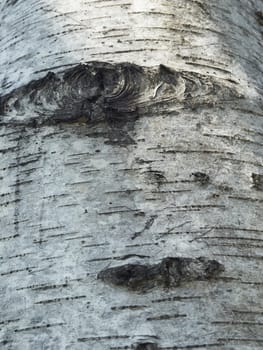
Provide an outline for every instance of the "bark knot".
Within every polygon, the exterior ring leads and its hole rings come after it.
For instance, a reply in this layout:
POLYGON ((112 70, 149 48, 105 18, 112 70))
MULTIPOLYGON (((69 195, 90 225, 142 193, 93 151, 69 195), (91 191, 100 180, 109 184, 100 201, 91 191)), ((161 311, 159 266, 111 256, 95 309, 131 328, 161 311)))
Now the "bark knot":
POLYGON ((198 281, 203 281, 215 278, 224 270, 224 266, 216 260, 212 260, 202 257, 196 258, 174 257, 166 257, 156 264, 151 265, 147 264, 126 264, 119 266, 104 269, 97 275, 98 279, 110 284, 121 287, 125 287, 130 290, 135 291, 144 292, 155 287, 172 288, 177 287, 185 282, 198 281))

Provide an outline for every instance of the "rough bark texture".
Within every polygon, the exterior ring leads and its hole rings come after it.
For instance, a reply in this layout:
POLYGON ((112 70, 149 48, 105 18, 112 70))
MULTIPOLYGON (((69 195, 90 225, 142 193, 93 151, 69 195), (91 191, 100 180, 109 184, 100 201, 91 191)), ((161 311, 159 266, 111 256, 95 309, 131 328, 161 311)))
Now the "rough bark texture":
POLYGON ((263 180, 262 45, 262 0, 207 0, 113 0, 55 0, 3 0, 0 5, 1 16, 0 91, 0 210, 0 281, 0 349, 21 350, 50 349, 137 350, 206 349, 217 350, 258 350, 263 348, 262 225, 263 180))

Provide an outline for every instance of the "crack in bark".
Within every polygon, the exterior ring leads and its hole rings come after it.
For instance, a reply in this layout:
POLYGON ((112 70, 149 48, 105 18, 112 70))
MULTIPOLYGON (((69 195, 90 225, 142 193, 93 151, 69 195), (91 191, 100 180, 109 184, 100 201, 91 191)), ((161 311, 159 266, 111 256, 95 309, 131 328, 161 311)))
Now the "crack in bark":
POLYGON ((203 281, 215 278, 224 270, 224 266, 216 260, 212 260, 202 257, 196 258, 174 257, 165 257, 160 263, 152 265, 132 264, 128 264, 104 269, 98 274, 97 278, 107 283, 121 287, 125 287, 133 291, 144 292, 155 287, 173 288, 178 287, 181 283, 193 281, 203 281))

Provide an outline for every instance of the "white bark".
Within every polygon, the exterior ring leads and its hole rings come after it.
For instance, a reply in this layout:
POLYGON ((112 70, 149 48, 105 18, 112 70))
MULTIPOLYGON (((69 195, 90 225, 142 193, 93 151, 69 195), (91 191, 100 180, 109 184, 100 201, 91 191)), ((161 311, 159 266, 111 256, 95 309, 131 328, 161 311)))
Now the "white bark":
POLYGON ((263 169, 262 136, 262 25, 258 11, 262 11, 262 0, 205 1, 197 0, 134 0, 94 1, 8 0, 1 3, 0 93, 1 97, 0 165, 1 289, 0 307, 1 349, 51 349, 96 350, 109 349, 166 350, 176 349, 259 350, 263 347, 262 234, 263 169), (170 284, 166 285, 161 263, 172 257, 182 258, 187 268, 179 273, 170 269, 170 284), (121 273, 130 265, 137 271, 137 264, 142 265, 149 277, 142 281, 138 272, 136 283, 121 273), (68 81, 64 74, 72 66, 74 73, 68 81), (104 87, 100 90, 97 77, 104 77, 104 87), (57 74, 42 80, 51 71, 57 74), (213 259, 224 266, 214 265, 213 259), (210 277, 207 267, 213 270, 210 277))

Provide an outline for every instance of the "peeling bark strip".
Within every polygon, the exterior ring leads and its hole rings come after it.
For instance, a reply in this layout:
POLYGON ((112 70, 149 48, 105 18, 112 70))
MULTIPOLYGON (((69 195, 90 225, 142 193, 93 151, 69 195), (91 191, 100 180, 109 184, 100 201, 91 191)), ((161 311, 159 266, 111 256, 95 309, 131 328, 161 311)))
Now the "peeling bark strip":
POLYGON ((57 74, 50 72, 43 78, 32 82, 0 98, 0 113, 3 117, 1 122, 15 121, 25 125, 32 125, 37 126, 69 122, 96 123, 103 121, 114 123, 114 121, 125 122, 136 119, 141 114, 152 112, 151 107, 155 107, 156 112, 166 108, 166 103, 172 102, 177 104, 181 107, 194 108, 204 105, 213 106, 221 101, 231 101, 241 97, 233 83, 227 84, 219 79, 192 72, 174 71, 162 65, 158 67, 148 68, 128 63, 112 64, 100 62, 93 62, 86 64, 82 64, 57 74))
POLYGON ((170 288, 179 286, 182 282, 199 281, 208 280, 216 277, 220 272, 224 271, 224 266, 215 260, 210 260, 203 257, 195 258, 173 257, 168 257, 163 259, 160 263, 153 265, 127 264, 103 270, 98 274, 98 278, 105 282, 118 286, 123 286, 134 291, 140 291, 142 292, 159 286, 160 287, 170 288))

